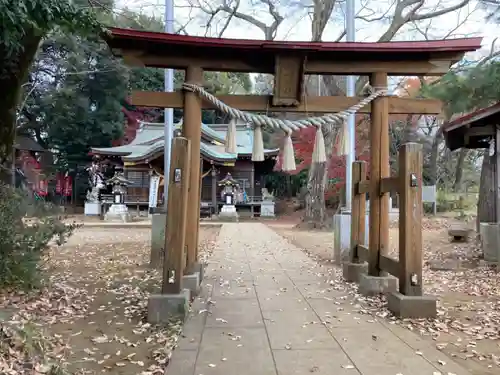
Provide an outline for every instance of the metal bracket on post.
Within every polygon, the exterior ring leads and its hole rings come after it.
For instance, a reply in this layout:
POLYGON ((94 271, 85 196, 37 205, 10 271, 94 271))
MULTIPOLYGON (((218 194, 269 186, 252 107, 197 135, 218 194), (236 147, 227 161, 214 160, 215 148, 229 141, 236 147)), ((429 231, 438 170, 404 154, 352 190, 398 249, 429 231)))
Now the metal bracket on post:
POLYGON ((174 171, 174 183, 180 183, 182 178, 182 170, 180 168, 176 168, 174 171))
POLYGON ((413 173, 411 173, 410 176, 410 187, 418 187, 418 181, 417 176, 413 173))
POLYGON ((170 284, 174 284, 175 282, 175 270, 170 270, 169 272, 170 274, 170 278, 169 276, 168 283, 170 284))
POLYGON ((419 285, 418 280, 418 275, 414 273, 412 273, 410 277, 410 281, 412 286, 417 286, 419 285))

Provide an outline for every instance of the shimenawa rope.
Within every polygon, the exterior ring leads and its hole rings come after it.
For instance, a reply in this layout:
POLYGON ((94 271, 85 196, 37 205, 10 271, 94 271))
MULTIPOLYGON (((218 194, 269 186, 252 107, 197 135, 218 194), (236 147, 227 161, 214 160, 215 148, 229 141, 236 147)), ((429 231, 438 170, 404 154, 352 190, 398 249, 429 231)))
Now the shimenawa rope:
POLYGON ((183 89, 199 94, 203 98, 213 104, 219 110, 235 119, 241 120, 252 123, 259 126, 268 126, 274 128, 280 128, 288 134, 306 127, 313 126, 322 127, 320 126, 336 123, 340 123, 346 119, 349 115, 355 113, 375 99, 386 94, 388 90, 384 88, 375 90, 368 96, 360 101, 360 102, 345 110, 335 114, 329 114, 317 117, 311 117, 304 119, 293 121, 273 118, 263 115, 254 114, 233 108, 224 103, 216 97, 208 92, 202 87, 196 84, 184 83, 183 89))
POLYGON ((326 162, 326 154, 322 126, 331 126, 335 124, 343 123, 339 138, 342 144, 338 151, 342 154, 346 153, 346 138, 344 133, 348 133, 345 121, 348 116, 355 113, 375 99, 388 93, 386 88, 373 88, 370 94, 358 103, 345 110, 335 114, 329 114, 318 117, 310 117, 303 119, 294 121, 271 118, 265 115, 258 115, 236 109, 229 106, 208 92, 202 87, 196 84, 184 83, 182 88, 188 91, 196 93, 206 100, 213 104, 217 109, 231 117, 231 121, 226 138, 226 152, 237 153, 236 134, 236 130, 235 119, 242 120, 248 123, 254 123, 254 138, 252 156, 252 161, 263 161, 265 159, 261 127, 266 126, 277 129, 282 129, 286 134, 283 149, 282 171, 289 171, 295 170, 296 166, 291 133, 307 127, 314 126, 317 128, 314 148, 312 157, 312 161, 316 163, 321 163, 326 162))

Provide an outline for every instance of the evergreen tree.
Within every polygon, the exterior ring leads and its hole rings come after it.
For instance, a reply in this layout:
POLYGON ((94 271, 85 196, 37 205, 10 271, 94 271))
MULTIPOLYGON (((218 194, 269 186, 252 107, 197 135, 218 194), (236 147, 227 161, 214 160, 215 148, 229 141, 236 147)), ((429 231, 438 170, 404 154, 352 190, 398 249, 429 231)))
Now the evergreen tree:
MULTIPOLYGON (((84 36, 55 29, 46 35, 42 42, 28 75, 28 81, 23 85, 22 98, 18 107, 17 126, 17 134, 24 134, 33 138, 46 148, 55 151, 57 166, 64 170, 84 165, 89 161, 88 153, 91 147, 110 147, 113 140, 120 138, 125 122, 121 110, 131 90, 164 91, 164 69, 144 68, 132 68, 125 66, 122 60, 113 56, 109 48, 97 32, 84 36)), ((144 15, 125 9, 118 13, 113 11, 113 0, 99 1, 98 21, 105 25, 154 31, 163 31, 163 21, 157 17, 144 15)), ((205 77, 207 89, 216 94, 243 93, 251 91, 251 81, 248 74, 233 73, 206 72, 205 77)), ((204 111, 203 118, 204 122, 218 122, 224 120, 213 111, 204 111)), ((179 89, 184 79, 182 71, 175 71, 175 87, 179 89)), ((75 3, 82 8, 94 3, 87 0, 79 0, 75 3)), ((176 110, 176 121, 182 117, 182 110, 176 110)), ((160 115, 157 121, 163 121, 163 111, 159 111, 160 115)))
POLYGON ((0 0, 0 48, 0 86, 5 89, 5 93, 0 104, 0 164, 11 159, 13 145, 15 134, 16 111, 20 101, 22 90, 22 86, 25 82, 41 41, 50 33, 59 30, 68 33, 78 32, 83 33, 100 31, 101 27, 88 7, 84 8, 68 0, 0 0))

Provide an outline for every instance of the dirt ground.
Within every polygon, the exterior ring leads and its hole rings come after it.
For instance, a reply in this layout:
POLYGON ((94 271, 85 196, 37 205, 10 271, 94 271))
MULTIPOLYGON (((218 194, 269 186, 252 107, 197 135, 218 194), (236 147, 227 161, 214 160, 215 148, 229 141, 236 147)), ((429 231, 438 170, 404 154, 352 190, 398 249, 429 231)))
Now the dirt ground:
MULTIPOLYGON (((45 266, 50 276, 49 287, 40 294, 32 297, 17 293, 0 296, 0 306, 13 308, 17 311, 13 321, 30 322, 38 326, 53 345, 49 357, 60 363, 71 374, 99 374, 104 373, 125 375, 140 374, 162 374, 181 329, 181 322, 173 320, 166 326, 152 326, 146 322, 147 298, 150 293, 160 289, 161 273, 148 267, 150 244, 150 228, 121 229, 113 228, 82 228, 76 232, 64 246, 51 249, 45 266)), ((202 227, 200 231, 201 252, 209 252, 217 236, 220 227, 202 227)))
MULTIPOLYGON (((481 255, 475 240, 465 243, 451 243, 446 230, 458 220, 442 217, 423 219, 424 261, 424 293, 438 296, 438 318, 431 320, 420 320, 414 319, 398 320, 392 317, 383 307, 385 301, 366 301, 377 308, 377 315, 383 316, 416 332, 435 342, 436 347, 468 369, 474 374, 481 375, 497 374, 500 369, 500 274, 480 260, 481 255), (451 264, 450 270, 435 270, 436 265, 444 262, 451 264)), ((298 230, 293 223, 284 223, 270 223, 270 227, 297 246, 302 248, 312 256, 331 264, 333 260, 333 233, 329 231, 298 230)), ((390 231, 391 256, 397 257, 398 239, 398 226, 392 223, 390 231)))

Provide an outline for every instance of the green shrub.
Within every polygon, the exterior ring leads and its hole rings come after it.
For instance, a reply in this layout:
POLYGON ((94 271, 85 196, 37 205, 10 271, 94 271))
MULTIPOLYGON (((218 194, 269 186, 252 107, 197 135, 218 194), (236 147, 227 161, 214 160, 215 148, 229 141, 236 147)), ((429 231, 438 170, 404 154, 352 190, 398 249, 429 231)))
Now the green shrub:
POLYGON ((24 192, 2 184, 0 188, 0 288, 11 287, 20 287, 28 289, 38 286, 42 278, 42 273, 39 266, 44 252, 48 247, 50 241, 54 239, 58 245, 64 243, 76 226, 67 226, 60 220, 54 207, 47 203, 33 200, 24 192), (23 219, 29 217, 35 220, 31 223, 26 223, 23 219))
POLYGON ((437 195, 437 211, 440 212, 463 211, 469 211, 475 209, 477 205, 477 195, 473 193, 452 193, 438 190, 437 195))

